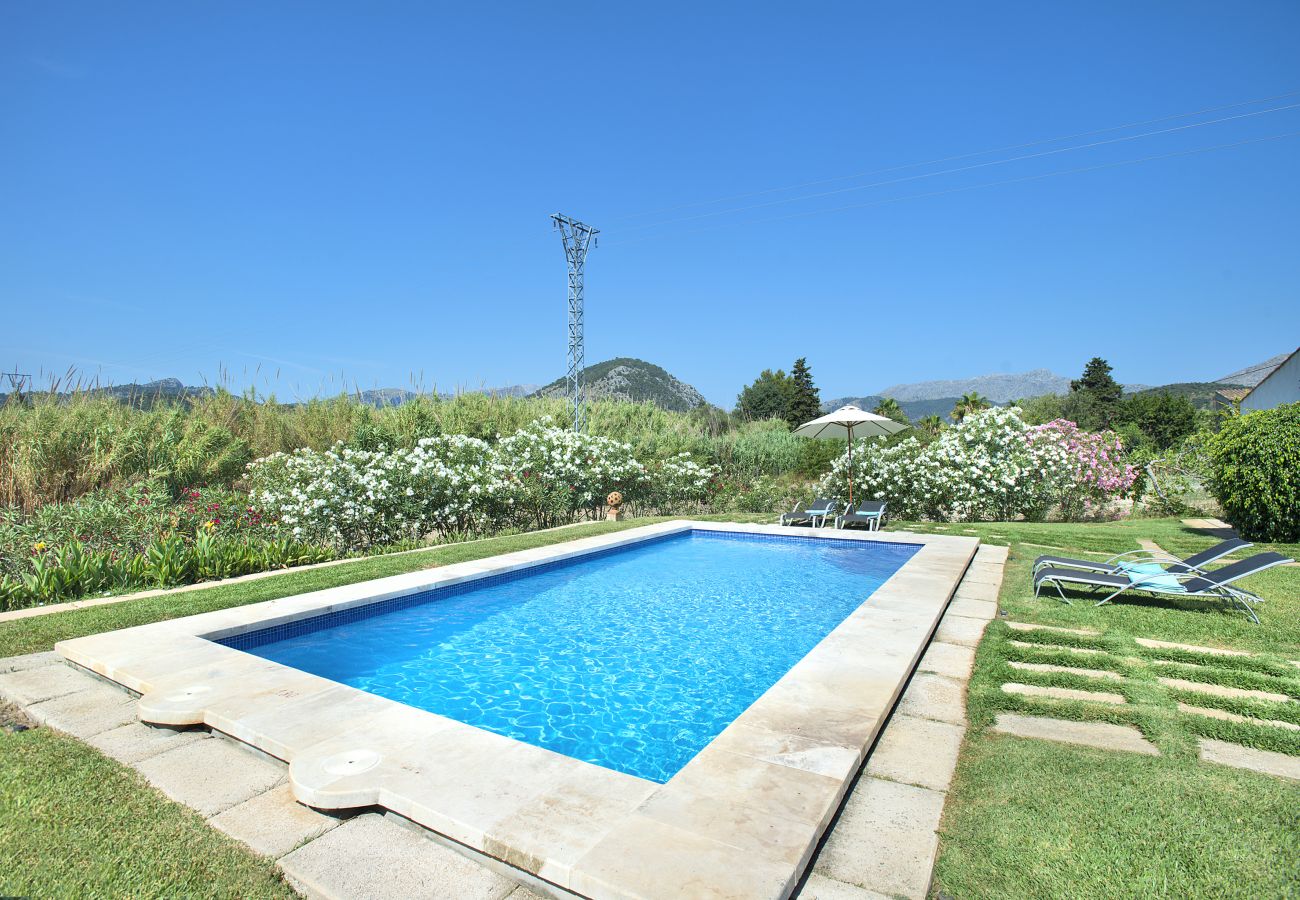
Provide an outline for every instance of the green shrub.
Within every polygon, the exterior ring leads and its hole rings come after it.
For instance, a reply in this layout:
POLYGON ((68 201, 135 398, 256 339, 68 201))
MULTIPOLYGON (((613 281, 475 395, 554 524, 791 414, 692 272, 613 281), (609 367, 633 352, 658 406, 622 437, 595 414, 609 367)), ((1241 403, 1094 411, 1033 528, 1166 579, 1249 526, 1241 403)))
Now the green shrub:
POLYGON ((1229 419, 1209 444, 1211 488, 1229 520, 1245 538, 1257 541, 1288 542, 1300 541, 1300 402, 1265 411, 1258 411, 1229 419))

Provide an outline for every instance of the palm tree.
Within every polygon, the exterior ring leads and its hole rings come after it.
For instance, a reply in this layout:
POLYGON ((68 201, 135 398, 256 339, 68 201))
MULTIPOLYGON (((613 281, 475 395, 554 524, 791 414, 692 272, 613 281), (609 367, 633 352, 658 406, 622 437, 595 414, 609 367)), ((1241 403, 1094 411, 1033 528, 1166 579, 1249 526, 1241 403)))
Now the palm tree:
POLYGON ((932 414, 921 418, 916 424, 917 428, 926 434, 932 437, 938 437, 945 427, 944 420, 937 415, 932 414))
POLYGON ((872 411, 874 414, 884 416, 902 424, 910 424, 910 421, 902 409, 898 401, 893 398, 883 397, 877 404, 872 411))
POLYGON ((951 416, 954 421, 959 423, 963 421, 966 416, 989 408, 991 404, 989 400, 975 391, 971 391, 964 394, 955 405, 951 416))

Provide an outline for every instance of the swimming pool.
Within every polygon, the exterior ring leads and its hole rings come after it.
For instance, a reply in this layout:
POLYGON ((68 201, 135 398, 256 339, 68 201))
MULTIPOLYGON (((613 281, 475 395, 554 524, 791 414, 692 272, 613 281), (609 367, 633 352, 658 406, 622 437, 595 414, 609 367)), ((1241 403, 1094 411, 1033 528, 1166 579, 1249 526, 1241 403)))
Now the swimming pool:
POLYGON ((915 554, 920 545, 693 530, 293 622, 220 640, 226 646, 562 754, 664 784, 915 554))

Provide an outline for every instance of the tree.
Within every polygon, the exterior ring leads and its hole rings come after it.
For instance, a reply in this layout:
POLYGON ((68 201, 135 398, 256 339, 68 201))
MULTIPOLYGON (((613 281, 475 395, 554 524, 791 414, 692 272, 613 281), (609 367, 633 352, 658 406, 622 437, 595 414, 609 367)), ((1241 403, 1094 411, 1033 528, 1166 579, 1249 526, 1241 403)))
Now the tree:
POLYGON ((1166 450, 1174 446, 1197 430, 1199 422, 1198 412, 1189 397, 1164 392, 1135 394, 1123 400, 1120 404, 1114 421, 1118 424, 1132 424, 1159 450, 1166 450))
POLYGON ((801 357, 795 361, 791 374, 791 399, 785 417, 793 428, 818 417, 821 413, 821 402, 818 388, 814 384, 810 369, 805 358, 801 357))
POLYGON ((1066 404, 1071 419, 1081 426, 1089 428, 1109 427, 1116 415, 1123 392, 1122 386, 1111 376, 1112 368, 1103 358, 1095 357, 1087 363, 1080 379, 1071 382, 1070 395, 1066 404))
POLYGON ((883 397, 872 410, 873 414, 884 416, 902 424, 910 425, 911 421, 907 416, 896 399, 887 397, 883 397))
POLYGON ((963 394, 954 407, 951 417, 955 422, 962 422, 966 416, 990 408, 990 400, 974 391, 963 394))
POLYGON ((932 414, 922 418, 916 423, 916 427, 921 431, 931 437, 938 437, 945 427, 943 419, 937 415, 932 414))
POLYGON ((747 420, 782 419, 787 420, 793 393, 793 380, 783 370, 765 369, 754 382, 743 389, 737 399, 736 414, 747 420))

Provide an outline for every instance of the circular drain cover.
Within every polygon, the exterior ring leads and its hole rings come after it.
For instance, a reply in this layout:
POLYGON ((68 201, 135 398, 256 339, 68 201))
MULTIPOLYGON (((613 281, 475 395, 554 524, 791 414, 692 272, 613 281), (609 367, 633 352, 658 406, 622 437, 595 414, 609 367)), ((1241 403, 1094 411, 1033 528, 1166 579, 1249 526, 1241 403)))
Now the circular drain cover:
POLYGON ((325 759, 322 765, 323 769, 330 774, 339 775, 350 775, 362 773, 375 767, 381 760, 381 755, 374 751, 366 749, 358 749, 340 753, 325 759))
POLYGON ((179 702, 192 699, 212 691, 212 687, 207 685, 195 685, 168 695, 163 699, 167 702, 179 702))

